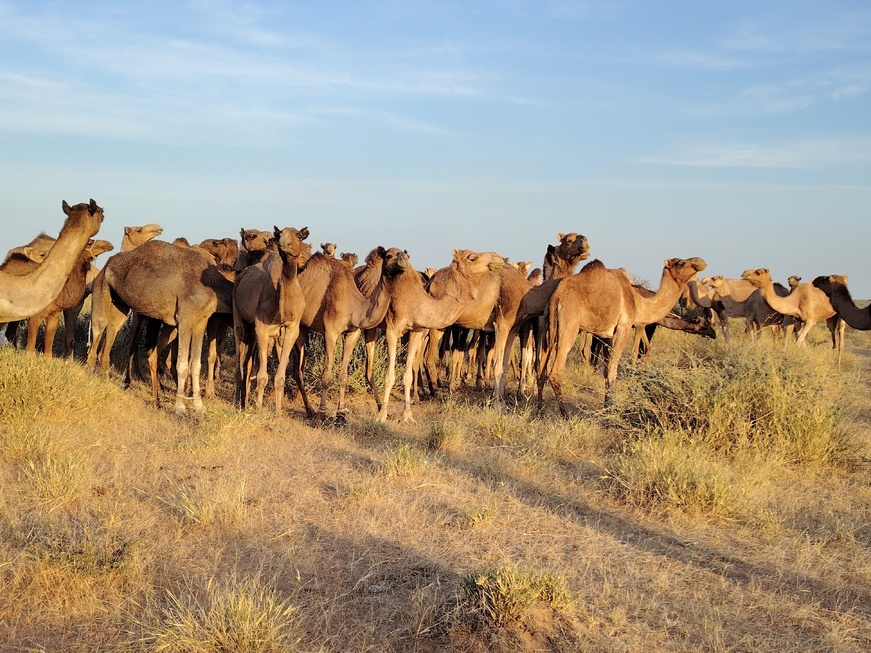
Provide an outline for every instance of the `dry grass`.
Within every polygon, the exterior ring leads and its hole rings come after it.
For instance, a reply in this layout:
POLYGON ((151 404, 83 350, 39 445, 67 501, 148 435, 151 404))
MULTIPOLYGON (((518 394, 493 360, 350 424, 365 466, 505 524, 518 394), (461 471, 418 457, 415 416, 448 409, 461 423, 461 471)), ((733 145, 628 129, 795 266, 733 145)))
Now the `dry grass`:
POLYGON ((848 351, 839 369, 822 333, 815 331, 811 348, 783 351, 768 341, 721 343, 668 332, 657 333, 650 359, 636 370, 623 369, 614 409, 602 410, 600 376, 575 365, 564 387, 574 415, 563 421, 549 400, 542 416, 523 402, 504 414, 486 408, 487 395, 469 389, 416 406, 417 426, 375 423, 373 403, 362 386, 353 394, 348 425, 316 429, 304 422, 298 399, 277 419, 270 410, 239 412, 227 403, 230 361, 218 396, 202 415, 177 418, 150 405, 144 385, 121 391, 117 380, 103 381, 73 362, 0 351, 0 651, 493 651, 871 651, 871 470, 868 465, 868 426, 871 421, 871 334, 848 333, 848 351))

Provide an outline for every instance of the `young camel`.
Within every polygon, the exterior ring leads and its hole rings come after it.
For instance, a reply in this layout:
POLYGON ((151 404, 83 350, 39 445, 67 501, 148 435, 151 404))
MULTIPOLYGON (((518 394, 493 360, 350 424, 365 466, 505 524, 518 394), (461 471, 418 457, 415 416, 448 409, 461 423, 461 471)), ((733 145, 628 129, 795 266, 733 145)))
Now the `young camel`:
POLYGON ((839 318, 852 328, 865 331, 871 330, 871 305, 861 308, 856 305, 852 298, 847 286, 848 277, 841 275, 831 275, 829 276, 819 276, 812 281, 813 286, 823 292, 829 299, 839 318))
POLYGON ((547 313, 548 320, 547 353, 539 371, 538 386, 538 409, 543 407, 543 391, 546 380, 550 382, 556 396, 561 414, 568 416, 562 399, 561 382, 568 355, 581 330, 596 336, 613 339, 612 348, 606 349, 605 384, 605 406, 610 405, 619 362, 633 326, 650 324, 658 321, 669 313, 680 296, 688 280, 707 266, 701 258, 683 259, 666 259, 658 291, 651 297, 647 298, 636 292, 627 273, 623 269, 609 270, 598 260, 589 263, 577 274, 562 281, 550 298, 547 313), (552 356, 554 365, 547 371, 552 356))
POLYGON ((63 288, 76 261, 86 247, 89 240, 98 232, 103 220, 103 211, 92 198, 89 203, 81 203, 70 207, 66 201, 62 201, 62 208, 67 217, 56 242, 42 263, 34 270, 19 277, 0 270, 0 323, 5 323, 26 318, 39 312, 54 300, 63 288))
POLYGON ((88 354, 88 366, 94 369, 99 358, 103 372, 108 376, 111 349, 118 331, 131 309, 177 328, 179 344, 176 365, 177 386, 175 413, 185 413, 185 385, 190 376, 193 406, 198 411, 203 409, 200 387, 201 353, 207 321, 215 311, 229 312, 232 284, 198 252, 153 239, 128 252, 120 253, 110 258, 95 280, 92 289, 92 340, 88 354))
MULTIPOLYGON (((839 363, 843 347, 843 339, 845 327, 844 321, 839 317, 825 293, 811 283, 801 283, 788 295, 782 298, 776 291, 769 271, 766 267, 754 270, 750 269, 742 272, 742 278, 759 288, 762 296, 772 309, 786 316, 790 316, 800 319, 802 323, 797 339, 798 344, 804 344, 808 332, 817 322, 825 320, 832 335, 833 347, 837 350, 839 363)), ((787 326, 785 342, 790 342, 792 329, 787 326)))
POLYGON ((395 379, 395 366, 399 339, 406 333, 410 332, 406 356, 406 367, 403 380, 405 401, 402 421, 414 422, 411 407, 411 392, 414 370, 414 365, 424 334, 431 329, 443 329, 456 322, 458 317, 475 301, 481 282, 493 269, 502 269, 503 259, 495 253, 478 253, 467 250, 454 250, 452 263, 445 277, 441 296, 437 298, 426 292, 420 273, 411 266, 406 252, 397 250, 390 303, 385 322, 388 361, 383 398, 377 419, 383 423, 387 420, 388 403, 395 379))
POLYGON ((274 377, 275 413, 280 416, 284 392, 287 366, 294 343, 298 337, 305 304, 305 299, 299 282, 298 260, 303 250, 303 242, 309 235, 308 229, 283 228, 274 227, 275 251, 265 255, 259 262, 239 272, 234 283, 232 309, 237 360, 236 373, 236 406, 245 409, 248 401, 248 383, 254 344, 257 348, 258 360, 256 407, 261 408, 268 377, 268 357, 273 347, 273 341, 278 339, 280 356, 274 377))

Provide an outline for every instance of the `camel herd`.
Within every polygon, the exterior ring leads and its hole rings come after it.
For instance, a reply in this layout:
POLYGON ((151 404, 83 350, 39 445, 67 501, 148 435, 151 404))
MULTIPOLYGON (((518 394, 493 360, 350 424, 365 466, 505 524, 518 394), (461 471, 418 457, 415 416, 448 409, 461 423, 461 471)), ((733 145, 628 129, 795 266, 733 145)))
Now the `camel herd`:
MULTIPOLYGON (((746 270, 739 279, 697 277, 707 266, 699 257, 666 259, 656 291, 637 286, 624 269, 608 269, 597 259, 576 270, 591 250, 587 239, 578 233, 558 234, 558 245, 548 245, 541 268, 532 269, 529 261, 512 265, 497 253, 456 249, 448 267, 420 272, 411 265, 407 251, 376 246, 358 267, 356 253, 336 253, 336 243, 321 243, 321 251, 313 253, 307 228, 241 229, 239 238, 210 239, 192 246, 183 238, 170 243, 155 239, 163 232, 159 224, 125 228, 121 249, 98 270, 93 260, 114 248, 108 241, 94 239, 103 221, 103 210, 93 201, 62 207, 67 217, 57 239, 44 235, 9 251, 0 268, 0 323, 12 335, 20 321, 27 319, 27 351, 35 351, 39 325, 45 320, 44 351, 50 356, 61 313, 66 325, 75 325, 87 293, 91 293, 90 339, 86 363, 109 374, 110 355, 118 332, 132 313, 132 335, 128 343, 126 381, 133 376, 143 330, 154 400, 160 395, 159 360, 171 350, 177 384, 175 412, 204 408, 200 383, 203 346, 207 347, 206 397, 214 395, 222 342, 231 332, 235 343, 235 402, 241 409, 249 405, 254 384, 256 407, 262 406, 271 368, 276 413, 281 413, 288 366, 308 415, 328 415, 336 348, 341 338, 336 415, 343 416, 350 355, 362 334, 365 343, 367 380, 381 421, 387 420, 400 342, 407 337, 402 420, 412 420, 413 397, 425 387, 435 396, 442 378, 454 389, 472 360, 479 386, 492 377, 494 407, 504 405, 507 370, 515 364, 521 393, 536 382, 540 407, 546 383, 551 385, 563 415, 562 378, 569 354, 581 333, 586 334, 585 356, 598 347, 604 360, 605 404, 610 402, 620 359, 634 332, 633 356, 643 354, 657 325, 715 338, 707 313, 717 313, 724 337, 729 339, 729 316, 743 316, 751 335, 768 326, 785 332, 784 340, 802 343, 813 325, 825 319, 840 357, 845 326, 871 330, 871 311, 854 305, 844 276, 822 276, 807 284, 791 276, 788 288, 774 283, 768 269, 746 270), (310 404, 303 377, 309 331, 324 336, 324 362, 317 411, 310 404), (373 378, 376 340, 385 337, 387 362, 383 391, 378 393, 373 378), (692 322, 672 311, 681 300, 706 311, 692 322), (519 339, 519 362, 513 345, 519 339)), ((65 328, 64 353, 72 352, 74 328, 65 328)))

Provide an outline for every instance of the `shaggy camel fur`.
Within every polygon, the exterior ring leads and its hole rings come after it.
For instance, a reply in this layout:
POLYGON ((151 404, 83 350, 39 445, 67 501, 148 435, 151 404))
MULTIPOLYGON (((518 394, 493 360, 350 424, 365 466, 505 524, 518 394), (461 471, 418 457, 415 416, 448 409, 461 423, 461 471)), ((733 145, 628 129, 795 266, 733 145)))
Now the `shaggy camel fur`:
POLYGON ((366 259, 380 258, 382 262, 380 276, 371 294, 367 295, 358 289, 352 270, 342 262, 323 254, 314 254, 298 276, 306 304, 296 345, 298 363, 294 368, 294 375, 308 415, 314 415, 303 382, 304 346, 309 330, 323 335, 325 345, 323 371, 320 379, 321 395, 317 414, 326 418, 329 392, 333 381, 333 364, 338 338, 343 337, 343 353, 338 376, 338 397, 336 415, 342 420, 346 410, 344 402, 351 356, 362 331, 373 329, 383 322, 390 302, 390 278, 395 272, 400 249, 377 247, 366 259))
POLYGON ((383 398, 378 416, 379 421, 386 422, 388 415, 388 402, 395 379, 395 366, 399 339, 406 333, 410 332, 406 355, 407 364, 403 380, 405 400, 402 421, 414 421, 411 408, 411 391, 415 361, 425 332, 435 328, 441 330, 455 323, 471 303, 475 303, 482 280, 496 270, 503 268, 503 259, 495 253, 479 253, 468 250, 454 250, 452 263, 443 281, 441 296, 437 298, 426 292, 420 273, 411 266, 406 252, 398 251, 394 265, 391 298, 385 324, 388 361, 383 398))
POLYGON ((552 294, 563 279, 573 274, 579 262, 589 257, 589 242, 585 236, 573 232, 566 234, 558 233, 559 246, 548 245, 542 268, 542 282, 537 285, 527 279, 526 290, 522 293, 516 306, 506 302, 500 308, 501 317, 505 318, 498 323, 497 337, 494 345, 501 354, 494 363, 494 407, 501 408, 504 404, 505 380, 505 361, 511 358, 514 340, 520 335, 521 362, 520 367, 519 392, 525 388, 533 368, 537 367, 538 361, 532 361, 539 356, 543 327, 542 319, 552 294))
POLYGON ((865 331, 871 330, 871 306, 859 308, 853 300, 847 286, 848 277, 841 275, 832 275, 828 276, 818 276, 813 280, 812 285, 824 293, 829 299, 839 318, 852 328, 865 331))
POLYGON ((74 265, 89 241, 98 232, 103 220, 103 210, 91 199, 89 203, 81 203, 70 207, 66 201, 62 201, 62 208, 67 217, 56 242, 43 262, 34 270, 24 275, 16 276, 0 270, 0 324, 26 318, 42 310, 56 298, 64 286, 74 265))
POLYGON ((52 358, 54 339, 63 313, 65 328, 65 344, 69 343, 67 351, 71 351, 78 311, 71 312, 82 303, 86 293, 87 277, 97 256, 113 249, 112 243, 104 240, 91 240, 78 259, 60 293, 47 307, 30 317, 27 323, 27 338, 26 351, 34 353, 40 324, 45 321, 46 325, 44 336, 44 354, 52 358), (67 317, 67 311, 71 311, 70 317, 67 317))
POLYGON ((627 343, 632 326, 655 323, 668 314, 680 296, 688 280, 707 266, 701 258, 684 259, 674 258, 665 261, 659 288, 652 297, 646 298, 633 289, 631 280, 625 270, 609 270, 598 259, 586 265, 578 274, 563 280, 551 296, 548 306, 547 353, 539 371, 538 386, 538 406, 543 407, 543 391, 546 380, 550 382, 556 396, 561 414, 568 415, 562 399, 561 382, 568 355, 581 330, 596 336, 613 339, 612 347, 607 352, 607 363, 605 367, 605 405, 610 404, 620 358, 627 343), (553 366, 547 371, 552 356, 553 366))
POLYGON ((182 248, 161 241, 151 240, 130 251, 111 257, 95 280, 92 289, 92 340, 88 354, 88 365, 94 370, 99 357, 104 374, 108 374, 111 349, 118 331, 130 309, 178 328, 178 354, 176 364, 177 387, 175 409, 177 413, 185 412, 185 385, 190 375, 193 406, 197 411, 203 409, 200 387, 201 352, 207 321, 215 311, 229 312, 232 284, 198 252, 182 248))
MULTIPOLYGON (((797 338, 798 344, 804 344, 808 332, 818 322, 825 319, 832 335, 833 347, 837 350, 839 362, 843 348, 844 321, 839 317, 825 293, 811 283, 800 283, 789 295, 782 297, 776 293, 769 269, 765 268, 745 270, 741 277, 759 288, 762 296, 772 309, 786 316, 796 317, 803 322, 797 338)), ((792 329, 787 326, 785 342, 789 343, 792 329)))
POLYGON ((275 415, 281 414, 287 368, 293 345, 299 334, 305 301, 299 281, 297 261, 303 250, 303 240, 309 236, 308 229, 283 228, 274 227, 274 238, 277 251, 268 253, 257 263, 239 272, 234 283, 232 309, 237 360, 236 373, 236 405, 243 409, 247 406, 249 373, 255 342, 258 355, 257 390, 256 407, 261 408, 268 377, 268 356, 272 349, 274 340, 279 340, 280 359, 274 375, 275 415))
POLYGON ((342 252, 340 255, 340 260, 354 270, 357 265, 358 261, 358 254, 351 252, 342 252))

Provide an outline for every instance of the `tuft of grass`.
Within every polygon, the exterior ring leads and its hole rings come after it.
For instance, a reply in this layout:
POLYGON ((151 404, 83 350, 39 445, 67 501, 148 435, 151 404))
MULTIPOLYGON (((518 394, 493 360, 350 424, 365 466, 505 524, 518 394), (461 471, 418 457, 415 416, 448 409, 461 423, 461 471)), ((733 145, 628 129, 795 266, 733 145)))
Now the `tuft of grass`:
POLYGON ((439 416, 429 422, 426 437, 426 447, 428 451, 451 451, 456 449, 461 441, 461 437, 455 422, 442 416, 439 416))
POLYGON ((244 478, 232 479, 221 477, 214 481, 207 478, 199 478, 192 485, 177 484, 164 501, 170 508, 182 517, 184 521, 201 526, 230 526, 243 522, 247 512, 246 489, 247 485, 244 478))
POLYGON ((207 586, 203 597, 198 597, 195 593, 177 594, 169 592, 158 624, 152 634, 146 638, 152 642, 151 650, 160 653, 287 653, 295 651, 298 640, 295 607, 287 600, 281 598, 271 589, 252 581, 221 584, 212 579, 207 586))
POLYGON ((423 471, 427 466, 428 462, 424 453, 412 447, 407 442, 386 451, 383 458, 383 468, 384 474, 390 477, 415 476, 423 471))
POLYGON ((571 605, 572 599, 566 585, 564 577, 548 573, 544 574, 521 569, 515 565, 490 569, 480 573, 471 573, 462 578, 460 585, 464 601, 474 619, 481 625, 485 624, 499 627, 519 622, 526 616, 537 602, 543 603, 558 611, 563 611, 571 605))

